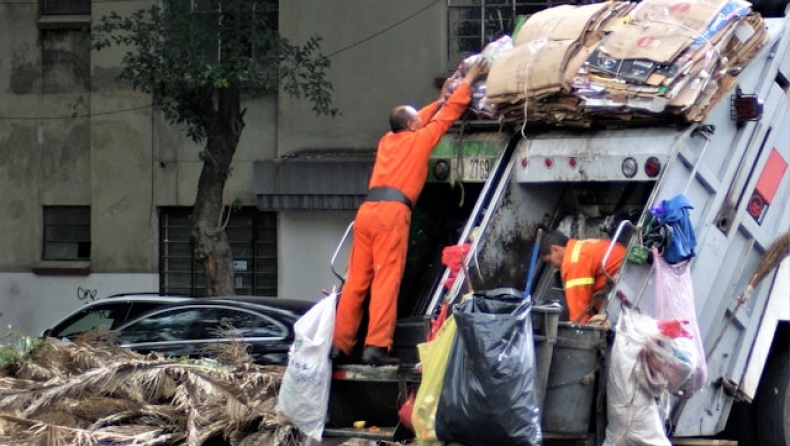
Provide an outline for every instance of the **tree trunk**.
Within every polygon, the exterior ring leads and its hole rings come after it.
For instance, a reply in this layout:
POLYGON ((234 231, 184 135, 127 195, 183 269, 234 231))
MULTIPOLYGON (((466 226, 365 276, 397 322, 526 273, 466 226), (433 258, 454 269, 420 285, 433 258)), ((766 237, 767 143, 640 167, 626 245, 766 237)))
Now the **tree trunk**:
POLYGON ((235 294, 233 256, 223 225, 223 193, 227 179, 230 175, 231 161, 236 150, 243 123, 239 91, 234 88, 217 90, 217 110, 207 110, 205 119, 207 136, 205 151, 200 154, 204 164, 200 175, 197 194, 190 222, 195 259, 205 265, 207 296, 222 296, 235 294))

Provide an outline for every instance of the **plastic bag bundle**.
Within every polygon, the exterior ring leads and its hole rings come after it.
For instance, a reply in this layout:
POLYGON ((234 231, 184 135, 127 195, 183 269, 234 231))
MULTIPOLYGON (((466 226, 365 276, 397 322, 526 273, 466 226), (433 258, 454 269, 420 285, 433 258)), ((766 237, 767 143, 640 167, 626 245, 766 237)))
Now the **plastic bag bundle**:
POLYGON ((659 397, 666 391, 673 394, 677 394, 690 377, 694 367, 695 353, 693 349, 693 344, 690 340, 683 338, 676 339, 660 337, 648 339, 639 354, 635 372, 635 376, 640 384, 654 396, 659 397))
POLYGON ((422 376, 420 385, 416 394, 412 416, 412 426, 419 446, 441 446, 442 443, 438 440, 435 427, 436 415, 450 351, 456 336, 457 328, 454 317, 450 315, 442 324, 433 340, 417 345, 422 366, 422 376))
MULTIPOLYGON (((459 65, 455 72, 449 79, 449 84, 447 90, 447 96, 458 87, 457 86, 462 80, 469 69, 475 62, 481 59, 485 60, 487 67, 490 67, 496 57, 502 52, 513 47, 512 41, 510 36, 505 35, 494 41, 488 43, 481 53, 472 55, 465 58, 459 65)), ((486 100, 487 87, 485 79, 479 79, 471 86, 472 94, 472 98, 469 108, 479 116, 492 119, 496 117, 497 113, 495 106, 486 100)))
POLYGON ((321 442, 327 411, 332 368, 329 357, 335 322, 337 296, 334 292, 317 303, 294 324, 295 339, 289 351, 289 360, 281 384, 276 407, 277 412, 299 427, 309 438, 321 442))
POLYGON ((540 412, 534 387, 535 375, 534 365, 535 357, 531 315, 532 299, 523 299, 518 292, 514 295, 491 290, 486 293, 475 294, 469 299, 455 306, 453 311, 458 333, 449 356, 436 417, 436 432, 439 439, 446 443, 456 442, 480 446, 496 446, 510 444, 539 446, 542 442, 540 412))
POLYGON ((663 337, 655 320, 650 317, 625 308, 616 325, 615 338, 609 364, 606 389, 608 422, 604 446, 667 446, 671 444, 665 434, 659 408, 653 395, 638 380, 635 372, 638 368, 639 356, 649 342, 663 337))
POLYGON ((702 388, 707 379, 707 369, 704 350, 696 315, 694 293, 689 260, 674 264, 670 264, 654 250, 654 272, 656 288, 656 304, 655 313, 657 318, 668 320, 683 320, 688 322, 683 327, 690 335, 689 342, 683 341, 676 341, 672 347, 679 361, 686 361, 692 369, 690 374, 683 384, 678 387, 677 392, 686 398, 690 398, 702 388))

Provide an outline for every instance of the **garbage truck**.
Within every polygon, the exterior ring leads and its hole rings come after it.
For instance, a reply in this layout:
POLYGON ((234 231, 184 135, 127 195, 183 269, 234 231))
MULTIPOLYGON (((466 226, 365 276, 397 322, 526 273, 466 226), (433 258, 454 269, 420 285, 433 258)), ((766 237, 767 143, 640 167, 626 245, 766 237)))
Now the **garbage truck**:
MULTIPOLYGON (((400 367, 339 366, 334 368, 324 442, 350 437, 400 441, 414 437, 397 412, 421 383, 417 344, 423 343, 443 305, 457 303, 465 293, 492 290, 529 290, 535 357, 535 382, 544 444, 603 444, 605 440, 607 370, 624 302, 650 315, 655 305, 654 261, 645 261, 646 239, 656 205, 681 195, 691 204, 688 216, 698 243, 689 263, 696 317, 708 371, 700 390, 691 399, 672 396, 665 402, 664 431, 674 444, 790 445, 790 262, 786 255, 790 246, 776 246, 790 228, 790 19, 765 18, 767 33, 765 43, 701 119, 684 122, 654 122, 603 118, 586 126, 510 125, 478 119, 459 123, 441 140, 430 160, 429 179, 413 213, 409 255, 401 291, 393 354, 403 359, 400 367), (558 229, 570 237, 608 239, 628 247, 628 255, 606 291, 604 311, 613 329, 578 324, 567 319, 561 280, 552 266, 539 261, 531 269, 531 256, 543 228, 558 229), (446 246, 467 244, 469 248, 461 272, 454 272, 441 262, 441 252, 446 246)), ((350 240, 350 226, 331 259, 331 268, 342 281, 345 261, 341 253, 350 240)))

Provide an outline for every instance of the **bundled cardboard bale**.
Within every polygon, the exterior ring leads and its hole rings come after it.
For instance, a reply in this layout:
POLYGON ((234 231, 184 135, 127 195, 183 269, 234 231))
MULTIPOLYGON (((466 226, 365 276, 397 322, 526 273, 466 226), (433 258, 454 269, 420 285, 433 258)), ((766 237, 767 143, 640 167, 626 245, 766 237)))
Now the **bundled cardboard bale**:
POLYGON ((698 0, 691 2, 672 0, 645 0, 639 3, 614 1, 582 6, 564 5, 544 10, 531 16, 519 30, 512 49, 501 54, 495 59, 487 80, 487 101, 497 106, 500 121, 524 124, 528 121, 544 121, 557 124, 590 126, 593 121, 603 118, 633 121, 671 117, 689 122, 702 120, 724 93, 734 84, 737 73, 768 40, 765 25, 760 15, 751 12, 751 4, 743 0, 698 0))
POLYGON ((513 104, 529 98, 539 99, 554 94, 571 92, 573 78, 588 56, 588 51, 585 44, 599 28, 600 19, 609 17, 615 1, 581 6, 563 5, 543 10, 533 15, 520 29, 515 39, 513 48, 498 55, 491 67, 487 80, 487 100, 493 104, 513 104))

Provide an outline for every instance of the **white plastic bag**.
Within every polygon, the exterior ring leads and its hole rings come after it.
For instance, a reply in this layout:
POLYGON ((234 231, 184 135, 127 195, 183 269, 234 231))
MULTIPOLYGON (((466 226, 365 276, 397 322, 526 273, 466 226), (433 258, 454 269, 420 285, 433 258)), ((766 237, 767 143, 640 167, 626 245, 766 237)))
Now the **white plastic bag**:
POLYGON ((610 358, 606 389, 607 395, 607 413, 608 421, 604 446, 670 446, 671 444, 665 434, 658 404, 648 390, 639 384, 635 375, 639 353, 650 340, 660 337, 656 321, 648 316, 624 308, 616 327, 614 344, 610 358))
POLYGON ((317 303, 294 324, 295 340, 289 351, 289 360, 282 380, 277 403, 277 412, 295 424, 310 438, 320 442, 326 418, 332 369, 329 354, 331 347, 335 321, 337 293, 334 292, 317 303))

